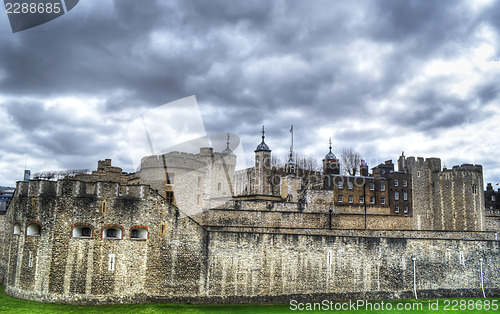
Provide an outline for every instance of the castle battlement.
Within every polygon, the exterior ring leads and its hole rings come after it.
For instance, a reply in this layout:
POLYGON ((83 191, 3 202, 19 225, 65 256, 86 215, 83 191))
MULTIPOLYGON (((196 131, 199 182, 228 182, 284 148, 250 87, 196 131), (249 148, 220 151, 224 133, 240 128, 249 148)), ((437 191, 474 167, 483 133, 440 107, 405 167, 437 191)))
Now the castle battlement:
POLYGON ((33 180, 29 182, 21 181, 17 183, 17 188, 16 189, 18 196, 37 197, 89 197, 93 196, 97 198, 116 198, 120 197, 127 198, 136 198, 141 199, 150 188, 148 185, 121 185, 115 182, 107 182, 103 181, 97 182, 86 182, 78 180, 70 180, 65 180, 54 181, 42 180, 33 180))

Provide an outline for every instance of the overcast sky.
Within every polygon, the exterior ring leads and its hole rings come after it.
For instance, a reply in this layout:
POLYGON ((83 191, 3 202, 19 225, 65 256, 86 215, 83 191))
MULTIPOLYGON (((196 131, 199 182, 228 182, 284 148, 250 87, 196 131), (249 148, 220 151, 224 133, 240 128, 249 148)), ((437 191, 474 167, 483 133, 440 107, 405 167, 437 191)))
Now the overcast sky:
POLYGON ((84 0, 64 16, 32 29, 13 34, 4 10, 0 15, 0 185, 12 186, 22 178, 25 162, 32 172, 66 169, 95 169, 98 159, 113 158, 113 164, 127 171, 133 170, 127 132, 130 123, 146 112, 170 102, 195 94, 207 134, 232 132, 238 135, 248 158, 259 143, 261 126, 266 125, 266 141, 276 156, 285 159, 289 146, 289 128, 294 125, 295 150, 321 160, 328 151, 328 138, 333 137, 333 151, 338 157, 343 147, 350 147, 361 153, 371 167, 387 159, 396 160, 403 150, 407 156, 440 157, 448 167, 464 163, 483 164, 485 182, 500 182, 500 3, 496 1, 422 1, 387 0, 375 1, 224 1, 216 0, 190 1, 84 0))

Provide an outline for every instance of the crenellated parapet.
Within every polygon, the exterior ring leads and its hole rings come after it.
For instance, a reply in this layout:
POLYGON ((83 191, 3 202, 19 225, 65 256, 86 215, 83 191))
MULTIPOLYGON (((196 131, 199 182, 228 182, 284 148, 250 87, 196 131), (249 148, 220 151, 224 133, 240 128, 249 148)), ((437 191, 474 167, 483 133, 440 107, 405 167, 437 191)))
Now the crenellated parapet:
POLYGON ((142 199, 147 192, 151 189, 146 185, 127 185, 123 186, 115 182, 88 182, 77 180, 61 180, 57 181, 33 180, 28 182, 22 181, 17 182, 17 186, 16 190, 17 196, 34 198, 43 197, 93 197, 100 199, 125 198, 129 198, 142 199))

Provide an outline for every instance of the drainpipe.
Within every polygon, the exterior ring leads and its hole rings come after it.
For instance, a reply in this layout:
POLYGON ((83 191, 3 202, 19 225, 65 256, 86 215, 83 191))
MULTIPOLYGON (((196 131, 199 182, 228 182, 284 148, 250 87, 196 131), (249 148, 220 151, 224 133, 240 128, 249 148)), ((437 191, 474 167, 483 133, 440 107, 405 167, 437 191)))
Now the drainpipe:
POLYGON ((484 287, 483 269, 483 259, 481 256, 480 260, 480 264, 481 280, 481 285, 483 296, 486 299, 484 287))
POLYGON ((417 296, 416 285, 416 257, 412 257, 413 263, 413 280, 414 292, 415 300, 418 300, 417 296))
POLYGON ((366 218, 367 212, 367 207, 366 190, 366 180, 363 186, 364 188, 364 219, 364 228, 366 231, 367 227, 367 216, 366 218))

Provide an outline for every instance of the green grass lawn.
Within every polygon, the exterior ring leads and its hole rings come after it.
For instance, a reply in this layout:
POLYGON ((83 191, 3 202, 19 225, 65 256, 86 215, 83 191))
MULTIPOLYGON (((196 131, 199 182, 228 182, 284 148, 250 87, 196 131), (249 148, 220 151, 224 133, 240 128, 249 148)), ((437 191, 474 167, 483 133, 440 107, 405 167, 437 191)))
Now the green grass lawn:
MULTIPOLYGON (((184 304, 151 304, 129 305, 109 305, 93 306, 49 304, 35 302, 16 299, 5 295, 1 286, 0 301, 0 312, 11 313, 215 313, 282 313, 305 312, 309 313, 314 312, 328 312, 326 311, 298 311, 299 304, 294 305, 297 310, 291 311, 290 304, 276 305, 206 305, 184 304)), ((444 312, 453 313, 500 313, 500 308, 495 310, 491 308, 488 310, 461 310, 459 301, 464 300, 468 303, 471 308, 480 301, 483 303, 485 299, 442 299, 438 300, 409 300, 383 301, 386 309, 388 305, 394 309, 390 311, 381 311, 376 309, 382 306, 382 301, 370 302, 373 308, 367 310, 364 305, 358 310, 353 310, 340 311, 343 313, 378 313, 382 312, 397 313, 440 313, 444 312), (398 311, 396 308, 398 303, 404 304, 408 307, 416 307, 415 310, 406 310, 398 311), (429 303, 435 304, 436 301, 439 301, 439 310, 429 310, 429 303), (445 303, 449 305, 448 310, 444 310, 445 303), (455 304, 456 306, 455 310, 452 309, 455 304), (417 308, 421 306, 421 310, 417 308)), ((500 298, 488 299, 491 303, 500 304, 500 298)), ((307 303, 302 305, 306 309, 307 303)), ((321 302, 321 300, 315 300, 314 301, 321 302)), ((326 307, 326 303, 322 306, 326 307)))

